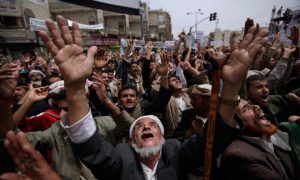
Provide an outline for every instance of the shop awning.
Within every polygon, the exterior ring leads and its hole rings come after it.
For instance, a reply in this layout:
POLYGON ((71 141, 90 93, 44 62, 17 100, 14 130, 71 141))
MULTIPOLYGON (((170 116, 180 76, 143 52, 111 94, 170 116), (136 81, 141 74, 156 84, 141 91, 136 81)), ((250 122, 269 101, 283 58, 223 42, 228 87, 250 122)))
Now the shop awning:
POLYGON ((82 1, 74 0, 59 0, 65 2, 79 5, 92 8, 110 11, 128 14, 135 15, 139 15, 140 5, 140 0, 86 0, 82 1))

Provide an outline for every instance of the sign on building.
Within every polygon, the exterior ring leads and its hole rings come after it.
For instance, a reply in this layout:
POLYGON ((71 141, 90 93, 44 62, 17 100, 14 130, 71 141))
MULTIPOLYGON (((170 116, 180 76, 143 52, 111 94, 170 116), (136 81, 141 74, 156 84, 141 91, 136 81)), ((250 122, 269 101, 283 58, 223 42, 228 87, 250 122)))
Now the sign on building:
POLYGON ((204 31, 197 31, 196 34, 195 39, 203 39, 204 35, 204 31))
POLYGON ((35 4, 43 7, 49 9, 48 2, 48 0, 28 0, 31 2, 35 4))
POLYGON ((221 40, 217 40, 216 41, 212 41, 211 40, 210 45, 216 47, 221 47, 223 45, 223 41, 221 40))
POLYGON ((20 5, 18 0, 1 0, 0 5, 0 16, 15 16, 17 17, 22 15, 20 5))
MULTIPOLYGON (((38 19, 34 18, 30 18, 30 30, 37 31, 43 30, 48 31, 47 27, 45 23, 45 20, 38 19)), ((78 25, 80 29, 95 30, 102 30, 103 28, 103 24, 88 25, 84 24, 78 23, 78 25)), ((69 20, 67 20, 68 22, 68 26, 72 26, 73 21, 69 20)))

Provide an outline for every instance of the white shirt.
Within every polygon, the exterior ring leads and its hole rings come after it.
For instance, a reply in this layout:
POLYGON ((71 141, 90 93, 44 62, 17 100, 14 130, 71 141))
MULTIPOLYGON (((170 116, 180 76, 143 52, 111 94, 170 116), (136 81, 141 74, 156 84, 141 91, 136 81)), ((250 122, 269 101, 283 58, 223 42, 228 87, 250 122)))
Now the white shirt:
POLYGON ((148 167, 142 163, 140 163, 142 167, 146 180, 157 180, 156 172, 158 161, 157 162, 153 170, 148 167))
POLYGON ((174 99, 176 99, 176 102, 179 108, 180 112, 181 112, 187 109, 186 105, 182 97, 182 96, 174 99))
POLYGON ((69 125, 66 119, 66 116, 62 117, 60 123, 63 128, 67 133, 72 142, 77 143, 82 143, 88 140, 95 132, 97 128, 92 116, 91 109, 84 117, 75 123, 70 126, 69 125))

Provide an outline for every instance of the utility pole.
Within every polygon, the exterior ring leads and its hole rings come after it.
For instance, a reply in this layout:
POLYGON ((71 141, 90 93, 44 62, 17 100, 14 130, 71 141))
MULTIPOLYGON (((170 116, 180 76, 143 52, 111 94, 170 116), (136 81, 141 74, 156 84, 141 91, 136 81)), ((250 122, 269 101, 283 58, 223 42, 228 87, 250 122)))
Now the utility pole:
POLYGON ((188 12, 187 15, 195 14, 195 26, 196 24, 195 28, 196 34, 197 32, 197 25, 198 19, 197 21, 198 17, 198 13, 199 14, 203 15, 203 12, 201 12, 201 9, 199 9, 195 12, 188 12))
POLYGON ((219 22, 219 18, 216 19, 216 23, 215 32, 218 27, 219 22))

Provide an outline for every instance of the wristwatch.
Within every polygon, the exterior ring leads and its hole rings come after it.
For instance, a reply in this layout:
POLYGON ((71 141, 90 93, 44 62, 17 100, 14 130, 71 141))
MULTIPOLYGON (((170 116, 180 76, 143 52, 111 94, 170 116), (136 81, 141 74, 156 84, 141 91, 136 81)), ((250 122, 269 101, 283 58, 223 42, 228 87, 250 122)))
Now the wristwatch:
POLYGON ((220 97, 219 98, 219 102, 227 105, 234 106, 234 107, 238 105, 240 101, 240 96, 236 96, 238 97, 235 99, 227 99, 220 97))

